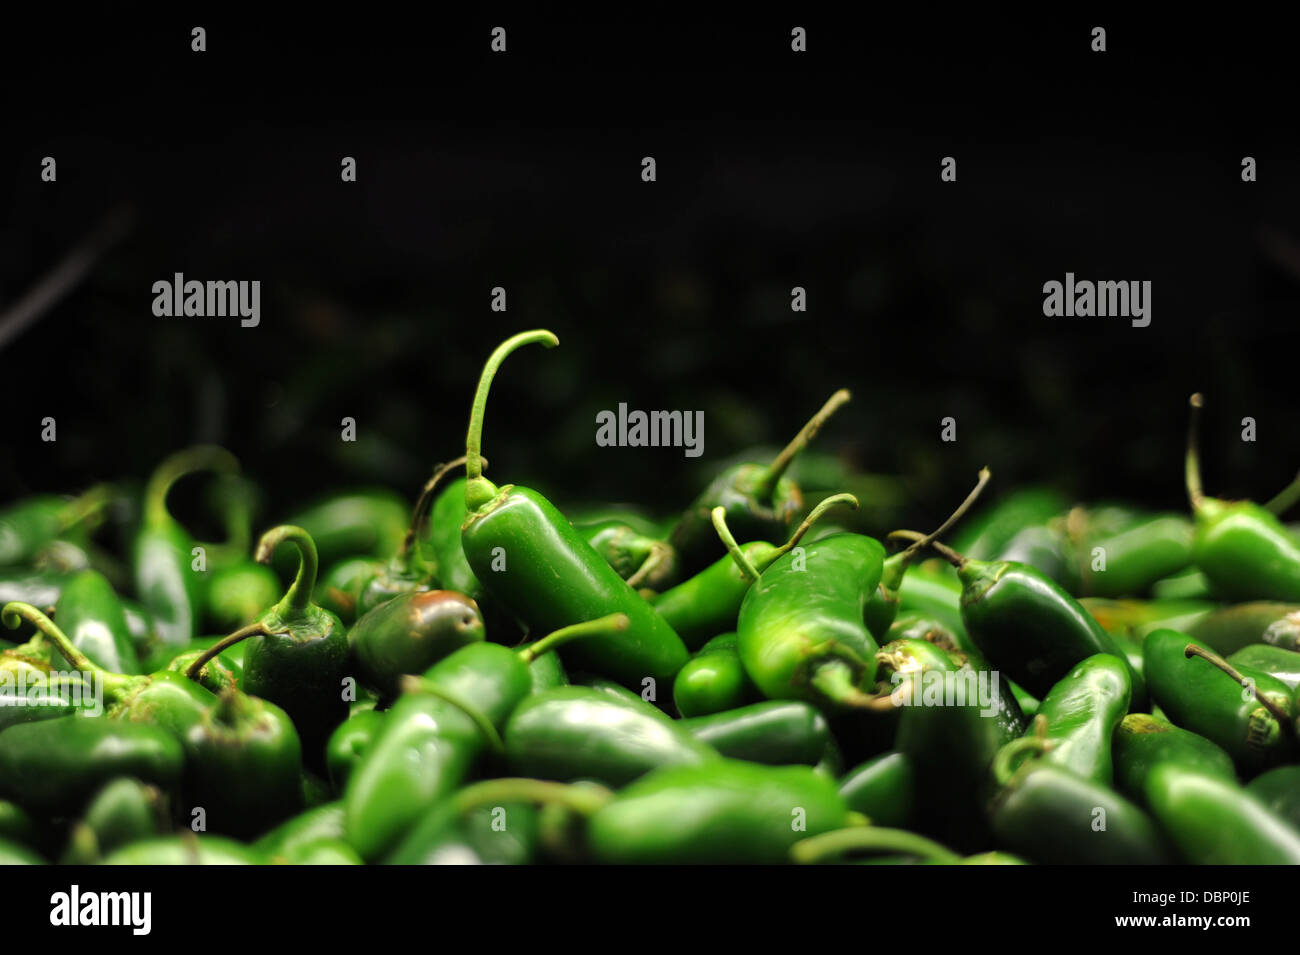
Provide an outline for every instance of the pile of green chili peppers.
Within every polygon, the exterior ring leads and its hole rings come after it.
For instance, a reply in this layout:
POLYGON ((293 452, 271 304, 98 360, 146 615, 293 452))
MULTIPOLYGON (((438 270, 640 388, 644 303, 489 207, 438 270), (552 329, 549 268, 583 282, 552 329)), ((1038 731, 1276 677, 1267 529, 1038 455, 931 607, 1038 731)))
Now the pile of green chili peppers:
POLYGON ((257 490, 227 450, 201 445, 165 458, 145 484, 99 484, 77 497, 31 496, 0 512, 0 773, 0 862, 11 864, 438 864, 442 863, 813 864, 1300 863, 1300 537, 1277 516, 1300 498, 1300 479, 1265 505, 1207 498, 1200 483, 1197 396, 1193 396, 1185 476, 1191 513, 1149 513, 1111 502, 1077 506, 1049 488, 1020 488, 987 503, 988 472, 934 532, 850 533, 825 516, 860 504, 849 492, 807 501, 790 467, 851 395, 838 390, 774 459, 729 466, 676 514, 659 520, 628 508, 565 513, 535 489, 488 479, 482 443, 490 385, 506 357, 526 345, 558 346, 554 334, 538 329, 507 338, 487 360, 470 406, 468 436, 409 501, 389 490, 357 489, 318 500, 255 533, 257 490), (170 490, 181 481, 205 484, 219 541, 198 540, 168 507, 170 490))

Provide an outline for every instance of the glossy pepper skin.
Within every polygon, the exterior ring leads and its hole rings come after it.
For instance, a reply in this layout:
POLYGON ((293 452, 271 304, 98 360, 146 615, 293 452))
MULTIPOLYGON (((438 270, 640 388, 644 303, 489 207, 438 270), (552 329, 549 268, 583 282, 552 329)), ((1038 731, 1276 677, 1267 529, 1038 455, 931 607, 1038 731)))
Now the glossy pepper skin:
POLYGON ((1146 801, 1146 781, 1155 767, 1167 763, 1236 783, 1236 774, 1232 760, 1223 749, 1208 739, 1174 725, 1167 720, 1148 714, 1133 713, 1123 718, 1113 737, 1114 773, 1115 789, 1143 806, 1146 801))
POLYGON ((390 696, 396 693, 401 675, 422 673, 439 660, 465 645, 485 640, 484 624, 476 603, 471 599, 453 591, 428 590, 397 595, 362 615, 348 632, 354 672, 363 682, 390 696))
POLYGON ((1294 750, 1293 727, 1283 726, 1259 698, 1268 697, 1290 714, 1288 722, 1295 719, 1291 688, 1265 673, 1242 669, 1241 674, 1254 680, 1254 694, 1243 689, 1239 683, 1207 660, 1186 654, 1187 646, 1204 647, 1187 635, 1171 630, 1158 630, 1148 635, 1144 644, 1145 667, 1153 699, 1175 724, 1209 739, 1227 751, 1240 771, 1249 775, 1289 758, 1294 750))
POLYGON ((1141 808, 1108 788, 1078 776, 1061 767, 1042 763, 1025 767, 1003 785, 991 808, 991 826, 1000 846, 1039 863, 1081 865, 1151 865, 1169 862, 1169 849, 1161 832, 1141 808), (1105 830, 1095 828, 1102 816, 1104 812, 1105 830))
POLYGON ((205 618, 214 631, 229 632, 254 620, 277 599, 281 590, 279 578, 271 568, 248 560, 240 560, 210 572, 206 591, 205 618))
POLYGON ((465 556, 461 541, 461 527, 468 515, 466 504, 466 478, 459 478, 450 482, 434 501, 429 519, 429 546, 438 569, 439 582, 444 588, 462 593, 474 600, 481 601, 486 592, 465 556))
POLYGON ((11 726, 0 734, 0 794, 43 816, 68 815, 78 812, 98 789, 119 776, 129 776, 157 785, 166 792, 178 792, 185 760, 181 743, 171 734, 158 726, 99 718, 73 716, 11 726))
POLYGON ((761 864, 786 862, 791 846, 802 838, 843 827, 849 816, 834 783, 804 766, 767 766, 749 762, 719 759, 707 764, 663 768, 621 790, 613 800, 590 817, 587 829, 589 850, 598 862, 625 864, 761 864), (804 823, 801 831, 791 824, 797 819, 804 823))
POLYGON ((1192 561, 1193 525, 1185 516, 1168 514, 1153 516, 1108 534, 1088 535, 1080 548, 1079 561, 1080 592, 1086 595, 1108 597, 1130 596, 1147 592, 1156 581, 1182 570, 1192 561))
POLYGON ((779 557, 751 587, 742 604, 737 627, 739 654, 748 675, 761 692, 770 699, 800 699, 822 705, 853 704, 874 683, 877 646, 863 620, 863 609, 879 582, 884 556, 883 546, 873 538, 854 534, 839 534, 825 538, 779 557))
POLYGON ((816 708, 800 701, 765 701, 719 713, 682 720, 683 725, 692 736, 708 744, 725 757, 773 765, 803 764, 814 767, 824 756, 831 737, 826 719, 816 708))
POLYGON ((466 519, 460 532, 464 554, 475 574, 506 609, 537 631, 548 632, 617 612, 629 617, 630 628, 616 636, 601 635, 570 645, 562 655, 568 665, 605 675, 639 691, 647 679, 666 688, 689 656, 678 634, 591 547, 555 507, 539 493, 513 484, 498 488, 482 477, 480 443, 488 390, 499 364, 516 348, 535 341, 551 347, 558 343, 554 335, 542 330, 518 334, 500 345, 485 365, 476 394, 467 437, 466 519))
MULTIPOLYGON (((408 505, 400 496, 385 490, 337 494, 294 514, 286 523, 304 528, 316 544, 321 564, 329 566, 346 558, 362 556, 386 559, 396 551, 407 529, 410 511, 408 505)), ((292 565, 286 560, 274 564, 280 573, 289 573, 292 565)))
POLYGON ((528 663, 557 643, 577 637, 590 639, 594 633, 616 633, 630 623, 624 617, 613 615, 552 633, 527 651, 517 652, 492 643, 472 643, 429 668, 418 689, 404 693, 387 712, 381 731, 350 774, 344 795, 347 840, 367 860, 375 860, 393 848, 412 823, 436 801, 459 788, 485 751, 500 748, 500 728, 533 687, 528 663))
POLYGON ((1176 847, 1183 861, 1193 864, 1218 865, 1300 865, 1300 834, 1281 816, 1271 810, 1260 800, 1234 783, 1171 763, 1164 763, 1152 769, 1146 784, 1147 801, 1153 814, 1176 847))
POLYGON ((908 827, 912 819, 915 796, 916 774, 908 757, 900 751, 888 751, 856 767, 839 780, 839 792, 849 810, 863 814, 875 825, 898 828, 908 827))
POLYGON ((1097 654, 1084 660, 1056 684, 1042 700, 1036 714, 1047 722, 1045 738, 1052 746, 1042 758, 1085 778, 1109 787, 1113 781, 1112 737, 1128 710, 1131 692, 1128 668, 1120 658, 1107 654, 1097 654))
POLYGON ((1024 487, 1012 491, 991 507, 974 515, 952 538, 953 547, 975 560, 995 560, 1002 557, 1013 538, 1025 527, 1044 524, 1053 517, 1066 511, 1070 502, 1053 487, 1024 487))
MULTIPOLYGON (((569 685, 570 681, 563 663, 556 652, 551 651, 542 654, 534 659, 529 666, 532 688, 532 692, 536 694, 555 687, 569 685)), ((515 650, 527 650, 535 643, 530 641, 519 645, 515 650)))
POLYGON ((620 520, 610 519, 592 522, 574 522, 575 529, 632 587, 646 587, 659 592, 678 578, 676 554, 668 543, 645 533, 620 520))
MULTIPOLYGON (((1300 602, 1300 540, 1283 525, 1269 508, 1247 501, 1226 501, 1207 497, 1203 494, 1199 469, 1197 435, 1202 396, 1197 393, 1191 397, 1185 474, 1187 490, 1196 525, 1192 559, 1209 581, 1215 593, 1232 601, 1268 600, 1300 602)), ((1289 498, 1291 487, 1280 493, 1279 498, 1289 498)))
POLYGON ((524 699, 509 718, 504 734, 506 760, 512 774, 559 781, 594 779, 616 788, 662 766, 690 765, 718 758, 715 749, 691 735, 687 728, 638 698, 616 696, 593 687, 572 686, 556 688, 524 699))
POLYGON ((141 672, 140 664, 121 603, 108 580, 96 570, 84 570, 72 575, 65 583, 56 605, 56 615, 60 626, 76 646, 98 665, 115 672, 133 674, 141 672))
POLYGON ((194 540, 186 530, 170 516, 166 506, 167 493, 178 479, 197 471, 213 471, 219 474, 232 474, 238 470, 238 463, 229 452, 214 446, 199 446, 178 453, 164 460, 151 477, 146 490, 141 527, 134 540, 133 560, 136 594, 153 621, 158 638, 165 643, 182 647, 198 634, 205 582, 201 571, 195 569, 194 540))
POLYGON ((187 758, 185 790, 188 805, 203 807, 209 830, 244 838, 256 835, 297 811, 301 804, 302 753, 298 735, 286 712, 273 704, 228 688, 183 737, 187 758))
POLYGON ((836 392, 771 463, 764 465, 749 463, 736 465, 723 471, 704 489, 684 512, 669 535, 669 542, 678 556, 683 574, 693 575, 723 555, 723 549, 713 531, 713 510, 723 507, 728 526, 739 539, 775 541, 784 539, 803 508, 803 499, 797 484, 784 475, 789 466, 834 412, 851 398, 849 391, 842 389, 836 392))
POLYGON ((327 743, 326 752, 326 766, 330 782, 336 792, 342 792, 352 772, 382 730, 387 717, 387 712, 371 708, 355 711, 333 731, 327 743))
POLYGON ((465 812, 452 800, 435 806, 402 841, 395 851, 384 860, 386 864, 407 865, 472 864, 524 865, 532 862, 537 852, 540 837, 539 814, 535 807, 527 803, 503 802, 499 805, 476 807, 465 812))
MULTIPOLYGON (((985 658, 1039 699, 1077 663, 1100 652, 1125 659, 1115 641, 1085 609, 1045 574, 1025 564, 1013 562, 985 562, 964 557, 936 543, 932 545, 955 566, 963 586, 961 610, 964 627, 985 658)), ((1144 706, 1145 698, 1135 692, 1133 705, 1144 706)), ((1129 677, 1135 689, 1142 685, 1133 671, 1129 677)))
POLYGON ((1262 644, 1245 647, 1227 657, 1227 661, 1239 670, 1252 670, 1266 673, 1281 681, 1294 691, 1300 686, 1300 653, 1274 646, 1262 644))
POLYGON ((251 845, 254 851, 272 863, 287 862, 290 858, 298 856, 304 848, 323 841, 343 839, 345 834, 345 811, 341 801, 332 801, 308 809, 296 815, 263 834, 251 845))
POLYGON ((313 598, 318 605, 335 614, 346 624, 351 625, 357 617, 360 595, 367 582, 382 569, 382 562, 368 557, 352 557, 333 564, 319 580, 313 598))
POLYGON ((159 788, 128 777, 120 777, 109 782, 92 799, 80 820, 73 827, 66 850, 60 860, 61 864, 95 864, 105 855, 133 842, 162 835, 170 825, 166 796, 159 788))
POLYGON ((234 840, 217 835, 197 834, 187 831, 179 835, 161 837, 131 843, 116 850, 103 860, 105 865, 129 865, 133 866, 156 865, 262 865, 266 860, 250 848, 234 840))
POLYGON ((1201 618, 1186 630, 1189 635, 1221 654, 1231 654, 1253 644, 1262 643, 1293 651, 1300 651, 1300 605, 1274 602, 1251 602, 1223 608, 1201 618))
POLYGON ((1272 812, 1283 818, 1296 830, 1300 832, 1300 766, 1291 765, 1277 767, 1258 776, 1249 783, 1246 788, 1249 793, 1261 802, 1272 812))
POLYGON ((733 632, 720 635, 708 641, 677 674, 673 686, 673 700, 679 714, 684 717, 697 717, 732 709, 757 700, 759 695, 743 666, 739 655, 737 634, 733 632))
MULTIPOLYGON (((70 530, 85 522, 98 520, 105 506, 112 498, 112 489, 106 485, 97 485, 73 500, 55 495, 35 495, 12 504, 0 511, 0 566, 12 566, 30 563, 39 551, 70 530)), ((8 599, 23 599, 16 596, 8 599)))

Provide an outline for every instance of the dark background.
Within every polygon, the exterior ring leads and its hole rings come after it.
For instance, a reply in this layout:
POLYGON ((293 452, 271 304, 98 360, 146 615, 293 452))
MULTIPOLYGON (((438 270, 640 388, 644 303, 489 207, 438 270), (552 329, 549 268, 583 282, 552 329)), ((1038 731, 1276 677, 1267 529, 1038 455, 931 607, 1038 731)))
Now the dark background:
POLYGON ((553 328, 562 347, 518 352, 496 380, 483 441, 496 479, 541 486, 560 501, 629 500, 668 514, 682 506, 725 459, 754 445, 779 446, 837 386, 856 395, 818 443, 861 472, 897 476, 897 508, 879 519, 929 521, 945 513, 987 462, 1000 491, 1028 482, 1050 482, 1081 498, 1122 497, 1179 509, 1186 395, 1206 392, 1206 482, 1211 493, 1269 498, 1300 466, 1292 398, 1300 282, 1300 173, 1287 28, 1281 23, 1143 22, 1107 14, 1000 22, 995 18, 841 19, 802 13, 599 23, 572 14, 543 22, 510 15, 429 21, 367 8, 345 19, 62 19, 13 27, 0 43, 5 101, 0 152, 0 315, 115 209, 131 209, 135 225, 82 283, 4 347, 0 501, 38 490, 74 491, 97 479, 145 475, 165 453, 198 440, 228 445, 267 492, 267 520, 331 488, 381 483, 412 494, 434 463, 457 455, 479 366, 498 340, 527 327, 553 328), (1141 330, 1120 319, 1045 319, 1041 285, 1070 271, 1080 278, 1153 281, 1153 323, 1141 330), (705 410, 705 457, 687 460, 678 449, 595 447, 595 412, 623 401, 633 408, 705 410), (189 278, 262 280, 262 321, 153 317, 151 284, 180 270, 189 278), (808 27, 809 53, 789 52, 792 25, 808 27), (508 54, 489 52, 491 26, 508 28, 508 54), (1090 28, 1108 27, 1108 53, 1089 52, 1090 28), (958 183, 939 182, 939 159, 957 157, 958 183), (1259 182, 1240 182, 1241 156, 1259 160, 1259 182), (190 52, 191 26, 208 28, 208 52, 190 52), (789 311, 791 286, 808 289, 808 312, 789 311), (359 182, 340 182, 342 156, 357 157, 359 182), (43 155, 57 157, 58 183, 38 179, 43 155), (489 311, 489 290, 507 288, 509 312, 489 311), (1258 419, 1258 443, 1238 440, 1244 415, 1258 419), (358 420, 357 444, 339 441, 341 417, 358 420), (658 183, 639 181, 644 155, 657 158, 658 183), (958 442, 939 441, 943 416, 958 419, 958 442), (57 418, 58 442, 42 443, 40 420, 57 418))

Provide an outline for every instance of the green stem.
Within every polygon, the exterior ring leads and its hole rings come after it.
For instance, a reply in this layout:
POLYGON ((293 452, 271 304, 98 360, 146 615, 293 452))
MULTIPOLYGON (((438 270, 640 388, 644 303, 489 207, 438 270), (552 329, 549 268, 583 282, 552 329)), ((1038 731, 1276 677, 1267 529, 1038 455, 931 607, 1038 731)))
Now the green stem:
POLYGON ((656 541, 651 546, 651 551, 647 558, 633 574, 626 579, 629 587, 636 588, 659 566, 666 561, 671 553, 670 547, 666 542, 656 541))
POLYGON ((779 480, 798 454, 808 445, 828 419, 844 404, 851 400, 851 392, 846 389, 840 389, 832 395, 822 407, 801 429, 791 441, 768 466, 756 488, 755 497, 760 501, 770 500, 773 496, 779 480))
POLYGON ((495 488, 482 477, 481 439, 487 399, 493 377, 504 359, 519 347, 533 343, 540 343, 547 347, 558 346, 558 338, 549 330, 540 329, 520 333, 501 343, 491 355, 483 368, 472 406, 466 441, 466 499, 467 509, 472 512, 488 502, 495 496, 495 488))
POLYGON ((177 452, 164 460, 155 470, 151 476, 145 491, 145 520, 152 526, 159 526, 171 519, 166 507, 166 499, 171 487, 181 478, 197 471, 212 471, 218 473, 235 473, 240 469, 237 459, 226 449, 213 445, 200 445, 177 452))
POLYGON ((300 561, 296 576, 278 607, 298 614, 309 607, 318 572, 318 554, 313 539, 305 529, 292 525, 280 525, 265 532, 259 541, 254 556, 258 563, 269 564, 276 548, 287 540, 299 549, 300 561))
MULTIPOLYGON (((440 464, 436 466, 433 474, 423 487, 413 510, 410 525, 399 547, 398 558, 405 558, 414 544, 418 550, 418 539, 425 523, 437 488, 449 473, 467 463, 467 456, 462 456, 444 464, 440 464)), ((480 457, 481 468, 486 469, 488 465, 487 458, 480 457)))
POLYGON ((595 785, 577 785, 524 778, 505 777, 487 780, 467 786, 455 795, 456 810, 462 814, 484 805, 493 805, 512 802, 525 802, 561 805, 583 816, 590 816, 609 802, 614 794, 604 787, 595 785))
MULTIPOLYGON (((1195 644, 1188 644, 1184 649, 1185 656, 1189 658, 1196 656, 1205 660, 1226 674, 1244 688, 1248 679, 1227 661, 1215 653, 1195 644)), ((1251 689, 1257 702, 1266 708, 1283 728, 1293 728, 1290 717, 1282 707, 1273 700, 1258 691, 1252 684, 1251 689)))
POLYGON ((91 516, 99 514, 112 499, 113 491, 112 485, 104 482, 93 486, 67 503, 62 515, 63 532, 81 523, 91 516))
POLYGON ((726 523, 726 511, 724 507, 718 506, 711 511, 712 523, 719 537, 741 572, 743 577, 752 582, 758 580, 759 572, 738 544, 726 523))
POLYGON ((1300 498, 1300 472, 1295 477, 1288 485, 1264 506, 1275 515, 1280 516, 1292 507, 1300 498))
MULTIPOLYGON (((930 540, 927 546, 933 550, 954 566, 960 568, 966 564, 968 559, 953 549, 936 540, 930 540)), ((914 541, 924 540, 926 536, 912 530, 895 530, 886 535, 890 539, 896 538, 914 541)))
POLYGON ((1204 497, 1200 471, 1198 441, 1200 413, 1204 403, 1203 395, 1196 393, 1189 397, 1190 408, 1185 457, 1185 482, 1189 500, 1193 511, 1200 509, 1204 497))
POLYGON ((107 673, 80 651, 60 628, 41 611, 28 603, 17 601, 10 601, 4 605, 0 615, 5 626, 10 629, 17 629, 24 620, 33 624, 42 636, 52 644, 74 669, 90 672, 107 673))
POLYGON ((834 660, 823 663, 817 667, 810 680, 810 685, 831 702, 856 709, 864 709, 878 712, 889 711, 896 709, 890 694, 880 695, 866 693, 857 687, 853 680, 851 669, 845 661, 834 660))
POLYGON ((260 620, 234 631, 205 650, 192 662, 185 672, 185 677, 196 681, 204 665, 233 645, 252 636, 267 634, 264 624, 260 620))
POLYGON ((1043 754, 1052 748, 1052 744, 1044 737, 1036 733, 1010 742, 1000 748, 995 757, 992 766, 993 775, 999 786, 1006 786, 1020 769, 1021 763, 1012 764, 1014 760, 1022 754, 1032 753, 1043 754))
POLYGON ((907 565, 914 559, 914 555, 923 548, 929 546, 950 529, 953 525, 959 521, 980 496, 991 477, 991 471, 985 466, 979 472, 977 484, 953 513, 936 529, 926 536, 914 542, 903 551, 903 564, 907 565))
POLYGON ((610 635, 625 631, 630 625, 630 619, 625 613, 614 613, 602 617, 561 628, 538 640, 518 653, 524 663, 530 663, 538 657, 560 645, 575 640, 600 635, 610 635))
POLYGON ((764 570, 779 557, 793 549, 805 535, 820 519, 828 510, 842 503, 849 504, 852 509, 856 510, 859 506, 859 500, 851 493, 843 492, 829 496, 816 505, 787 541, 775 550, 771 557, 763 562, 764 566, 759 570, 764 570))
POLYGON ((407 675, 402 678, 400 685, 403 692, 420 693, 428 694, 446 702, 460 710, 473 721, 494 752, 499 755, 504 753, 504 744, 495 726, 482 713, 455 694, 439 686, 427 678, 407 675))
POLYGON ((921 857, 940 864, 956 864, 962 861, 959 856, 937 842, 905 830, 864 826, 859 826, 823 833, 800 841, 791 847, 791 859, 798 864, 811 864, 854 850, 870 850, 900 852, 921 857))

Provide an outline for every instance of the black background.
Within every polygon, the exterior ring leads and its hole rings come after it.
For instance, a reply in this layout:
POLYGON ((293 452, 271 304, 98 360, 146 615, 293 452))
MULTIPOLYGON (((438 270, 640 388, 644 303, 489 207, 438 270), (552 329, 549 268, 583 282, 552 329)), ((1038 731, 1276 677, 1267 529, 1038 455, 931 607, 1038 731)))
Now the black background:
POLYGON ((631 500, 670 514, 728 457, 753 445, 779 446, 837 386, 856 395, 818 443, 861 471, 900 477, 901 519, 930 520, 946 512, 987 462, 997 489, 1048 481, 1081 498, 1120 497, 1179 509, 1186 395, 1206 391, 1206 488, 1214 494, 1271 497, 1300 467, 1292 398, 1300 282, 1300 181, 1287 28, 1280 22, 1143 22, 1112 15, 1008 20, 928 12, 914 19, 807 15, 802 8, 709 21, 681 16, 601 23, 578 16, 416 20, 400 8, 276 21, 208 16, 15 23, 0 42, 5 108, 0 164, 0 312, 7 308, 115 208, 133 209, 135 227, 75 290, 4 348, 0 499, 146 473, 165 453, 198 440, 228 445, 267 492, 267 521, 333 487, 383 483, 410 494, 434 464, 458 454, 477 370, 495 343, 521 328, 552 327, 562 347, 517 353, 496 379, 484 443, 494 478, 539 486, 560 501, 631 500), (678 449, 596 448, 594 414, 623 400, 632 408, 705 410, 705 457, 687 460, 678 449), (236 319, 155 318, 151 284, 180 270, 187 278, 262 280, 262 325, 244 330, 236 319), (1070 270, 1081 278, 1153 281, 1153 323, 1043 317, 1041 285, 1070 270), (807 27, 809 53, 790 52, 790 26, 807 27), (509 53, 490 53, 489 30, 507 27, 509 53), (1259 182, 1240 182, 1241 156, 1259 160, 1259 182), (957 157, 958 182, 940 183, 939 159, 957 157), (1090 28, 1108 27, 1108 52, 1090 52, 1090 28), (357 157, 359 182, 340 182, 341 157, 357 157), (490 288, 507 288, 509 312, 489 311, 490 288), (808 312, 789 311, 791 286, 808 289, 808 312), (207 27, 207 53, 190 52, 191 26, 207 27), (42 156, 57 157, 58 183, 40 182, 42 156), (1244 415, 1258 419, 1258 443, 1238 440, 1244 415), (359 423, 356 445, 338 439, 345 414, 359 423), (944 415, 958 419, 958 442, 939 441, 944 415), (657 158, 658 182, 640 181, 644 155, 657 158), (58 442, 39 440, 44 416, 57 418, 58 442))

